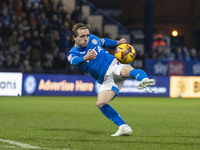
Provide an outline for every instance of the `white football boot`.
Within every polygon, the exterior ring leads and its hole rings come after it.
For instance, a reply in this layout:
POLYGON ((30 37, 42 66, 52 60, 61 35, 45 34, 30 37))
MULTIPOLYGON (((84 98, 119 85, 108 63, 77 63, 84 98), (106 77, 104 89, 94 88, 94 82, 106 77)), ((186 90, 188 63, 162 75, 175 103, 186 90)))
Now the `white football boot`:
POLYGON ((137 89, 141 90, 148 86, 152 86, 155 85, 155 81, 156 83, 155 79, 152 79, 144 78, 139 84, 137 87, 137 89))
POLYGON ((124 125, 119 126, 119 128, 117 132, 114 134, 110 136, 130 136, 132 133, 132 129, 126 124, 122 124, 124 125))

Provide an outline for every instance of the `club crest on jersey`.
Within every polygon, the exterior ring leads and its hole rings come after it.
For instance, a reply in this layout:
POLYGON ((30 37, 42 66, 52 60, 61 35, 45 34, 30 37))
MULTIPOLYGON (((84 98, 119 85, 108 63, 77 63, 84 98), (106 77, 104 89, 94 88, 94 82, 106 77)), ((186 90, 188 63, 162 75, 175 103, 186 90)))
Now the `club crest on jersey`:
POLYGON ((85 54, 87 52, 80 52, 80 54, 85 54))
POLYGON ((96 39, 94 39, 90 42, 92 42, 92 44, 97 45, 98 43, 96 39))

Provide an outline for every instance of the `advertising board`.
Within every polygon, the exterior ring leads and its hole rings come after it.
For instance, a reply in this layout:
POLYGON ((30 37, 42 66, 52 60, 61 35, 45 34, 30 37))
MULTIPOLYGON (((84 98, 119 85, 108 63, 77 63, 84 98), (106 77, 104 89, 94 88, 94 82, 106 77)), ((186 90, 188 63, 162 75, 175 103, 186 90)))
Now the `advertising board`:
MULTIPOLYGON (((65 96, 96 96, 99 88, 100 84, 97 83, 92 77, 83 75, 58 75, 38 74, 24 74, 23 77, 23 86, 22 91, 23 95, 44 95, 65 96)), ((169 78, 167 77, 155 77, 157 81, 157 85, 150 88, 146 88, 145 90, 137 90, 136 86, 139 84, 139 81, 134 80, 130 79, 125 80, 124 85, 120 92, 119 96, 169 96, 169 78)))
POLYGON ((1 72, 0 75, 0 96, 17 96, 22 94, 22 73, 14 73, 10 72, 10 73, 5 72, 1 72))
POLYGON ((136 88, 140 81, 129 79, 125 80, 124 86, 122 88, 119 94, 119 96, 163 96, 161 97, 165 96, 168 97, 169 95, 169 77, 149 77, 156 79, 156 85, 151 87, 147 87, 143 90, 139 90, 136 88))
POLYGON ((176 98, 175 97, 192 98, 200 98, 200 77, 196 76, 197 77, 191 76, 172 76, 170 79, 170 97, 176 98))
POLYGON ((200 74, 200 61, 195 60, 187 61, 167 61, 152 59, 147 59, 145 62, 146 65, 145 70, 146 71, 148 75, 157 76, 199 76, 200 74))
POLYGON ((67 95, 69 96, 74 95, 72 96, 88 95, 86 96, 96 95, 94 84, 96 82, 90 76, 72 75, 62 75, 42 74, 24 74, 23 77, 23 86, 22 91, 23 95, 46 95, 63 96, 67 95))

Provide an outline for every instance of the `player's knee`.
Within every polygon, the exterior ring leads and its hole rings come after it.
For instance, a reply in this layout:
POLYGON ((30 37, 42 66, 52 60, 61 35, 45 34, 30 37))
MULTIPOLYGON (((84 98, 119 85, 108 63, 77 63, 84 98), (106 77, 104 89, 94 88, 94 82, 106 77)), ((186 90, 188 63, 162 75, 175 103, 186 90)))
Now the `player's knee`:
POLYGON ((128 65, 124 65, 120 72, 120 73, 122 76, 127 78, 131 76, 129 76, 130 70, 131 72, 134 68, 132 66, 128 65))
POLYGON ((99 109, 106 104, 108 103, 102 102, 97 101, 96 104, 96 105, 99 109))

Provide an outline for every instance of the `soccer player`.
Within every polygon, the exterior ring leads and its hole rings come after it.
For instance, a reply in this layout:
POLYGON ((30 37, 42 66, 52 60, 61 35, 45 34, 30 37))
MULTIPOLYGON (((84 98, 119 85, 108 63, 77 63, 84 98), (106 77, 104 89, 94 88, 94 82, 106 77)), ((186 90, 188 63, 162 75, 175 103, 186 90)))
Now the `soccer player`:
POLYGON ((149 79, 147 75, 143 70, 139 69, 134 69, 129 65, 118 62, 116 58, 105 50, 104 47, 114 47, 120 44, 127 43, 126 39, 123 38, 119 40, 113 40, 106 38, 100 38, 90 33, 88 27, 84 24, 78 23, 73 26, 72 31, 72 39, 75 43, 74 47, 68 52, 67 56, 68 60, 71 64, 76 65, 84 70, 84 71, 89 73, 94 79, 98 81, 101 85, 99 89, 96 105, 104 115, 117 125, 119 127, 117 132, 110 136, 114 136, 131 135, 133 130, 128 126, 115 109, 110 106, 109 103, 112 100, 118 95, 119 91, 122 87, 125 79, 128 78, 136 79, 141 81, 137 87, 139 89, 143 89, 147 86, 155 85, 155 79, 149 79))

